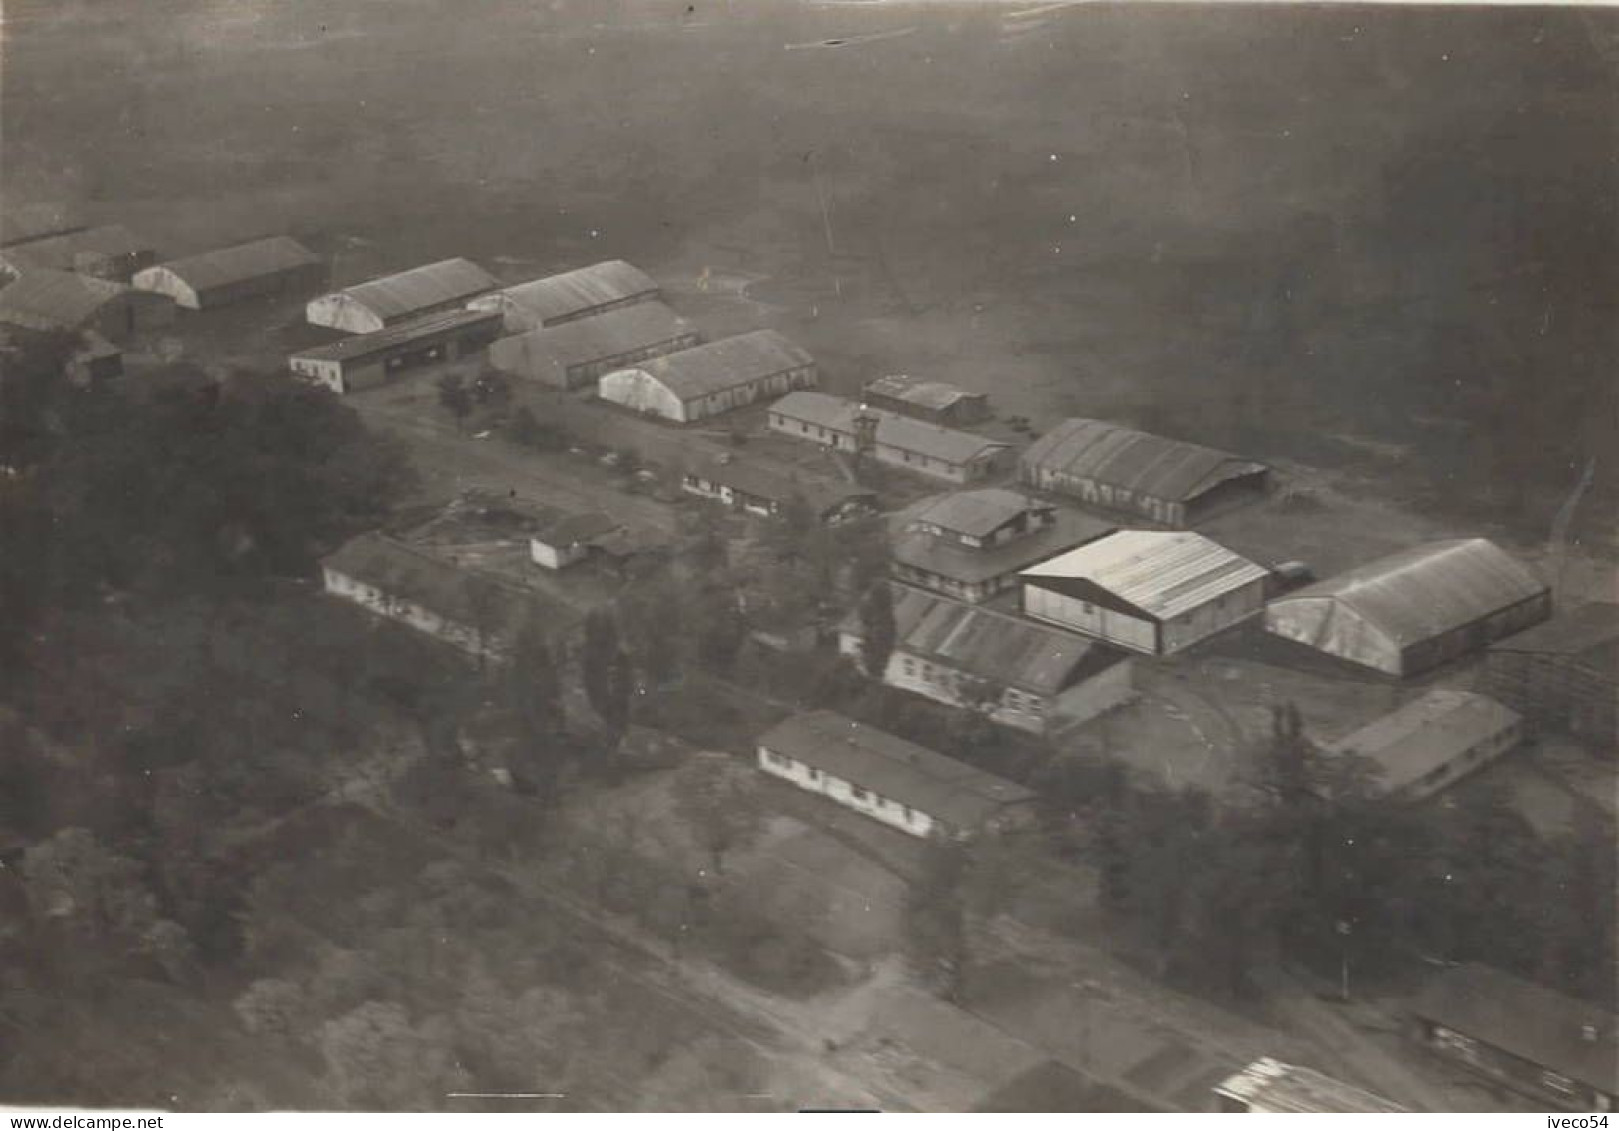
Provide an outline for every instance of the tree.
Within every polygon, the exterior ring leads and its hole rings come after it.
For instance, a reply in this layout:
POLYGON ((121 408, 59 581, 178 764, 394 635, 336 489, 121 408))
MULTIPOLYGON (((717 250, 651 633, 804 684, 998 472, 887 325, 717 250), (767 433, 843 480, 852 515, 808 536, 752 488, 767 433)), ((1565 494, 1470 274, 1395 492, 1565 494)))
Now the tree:
POLYGON ((504 672, 506 699, 518 733, 518 747, 513 765, 508 766, 515 787, 524 792, 535 792, 548 801, 554 800, 563 768, 566 725, 560 671, 545 626, 536 619, 529 619, 521 626, 514 641, 510 662, 504 672))
POLYGON ((904 924, 905 953, 911 968, 926 985, 952 1003, 959 1002, 964 991, 970 957, 966 907, 963 891, 968 865, 967 851, 960 842, 940 836, 930 839, 926 848, 921 874, 907 893, 904 924))
POLYGON ((892 590, 887 581, 879 581, 868 590, 859 610, 859 618, 861 629, 860 658, 863 669, 870 678, 881 681, 884 677, 889 660, 897 643, 897 626, 895 620, 892 590))
POLYGON ((680 814, 698 843, 708 854, 715 874, 723 874, 726 853, 749 845, 758 838, 763 828, 764 814, 753 773, 740 772, 723 755, 699 755, 686 769, 676 783, 676 800, 680 814))
POLYGON ((454 1046, 443 1025, 414 1026, 404 1007, 391 1002, 369 1001, 322 1026, 316 1040, 337 1098, 348 1107, 370 1110, 430 1110, 438 1107, 445 1093, 462 1080, 454 1061, 454 1046))
POLYGON ((458 373, 447 373, 440 377, 437 384, 439 403, 455 420, 458 432, 463 429, 465 420, 471 413, 474 406, 472 393, 466 385, 464 377, 458 373))
POLYGON ((496 581, 489 577, 476 573, 468 573, 462 581, 462 593, 474 633, 475 658, 481 672, 494 648, 494 637, 501 627, 501 619, 505 609, 504 595, 496 581))
POLYGON ((634 681, 630 659, 622 644, 616 617, 609 610, 597 608, 587 615, 580 661, 582 681, 588 700, 608 732, 610 745, 616 748, 628 724, 631 697, 634 681))

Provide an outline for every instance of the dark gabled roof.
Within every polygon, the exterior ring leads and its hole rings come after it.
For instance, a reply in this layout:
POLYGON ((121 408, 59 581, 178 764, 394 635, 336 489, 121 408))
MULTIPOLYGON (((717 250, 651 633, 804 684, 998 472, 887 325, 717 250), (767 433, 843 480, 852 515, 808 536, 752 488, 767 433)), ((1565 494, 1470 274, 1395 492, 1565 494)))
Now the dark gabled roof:
POLYGON ((896 562, 965 583, 974 584, 1020 571, 1060 553, 1108 535, 1116 529, 1113 524, 1064 508, 1058 508, 1053 524, 995 546, 977 548, 961 545, 925 532, 906 529, 912 520, 912 511, 896 520, 900 528, 890 539, 892 559, 896 562))
POLYGON ((549 370, 560 384, 569 368, 620 357, 696 334, 697 328, 661 302, 648 301, 500 339, 491 358, 527 374, 549 370))
POLYGON ((1613 1011, 1586 1003, 1487 966, 1468 964, 1443 972, 1430 981, 1410 1007, 1413 1014, 1610 1094, 1619 1093, 1619 1018, 1613 1011), (1595 1039, 1586 1039, 1587 1025, 1595 1039))
POLYGON ((1051 504, 1033 500, 1019 492, 999 487, 990 487, 935 496, 914 508, 911 514, 912 521, 929 523, 962 535, 983 538, 1030 510, 1053 510, 1051 504))
MULTIPOLYGON (((1619 659, 1619 603, 1591 602, 1561 612, 1548 621, 1494 643, 1491 652, 1516 652, 1577 657, 1595 660, 1599 664, 1614 665, 1619 659)), ((1612 675, 1619 679, 1619 669, 1612 675)))
MULTIPOLYGON (((906 585, 892 584, 897 649, 984 680, 1044 696, 1051 695, 1116 665, 1125 659, 1122 653, 1083 637, 1043 626, 1018 616, 953 600, 906 585)), ((862 633, 858 615, 851 615, 840 628, 856 638, 862 633)))
POLYGON ((509 287, 478 302, 480 308, 495 309, 507 306, 541 324, 571 317, 590 309, 642 296, 658 294, 658 285, 651 277, 624 261, 612 260, 509 287))
POLYGON ((212 250, 159 264, 151 270, 167 271, 200 293, 241 282, 321 264, 321 258, 290 237, 276 236, 212 250))
POLYGON ((1485 538, 1430 542, 1394 553, 1275 599, 1271 604, 1283 612, 1290 606, 1305 608, 1310 601, 1331 601, 1343 605, 1382 632, 1395 645, 1404 647, 1474 622, 1547 593, 1548 587, 1533 571, 1485 538))
POLYGON ((478 326, 493 326, 501 320, 497 312, 457 310, 436 312, 395 324, 374 332, 350 336, 331 343, 301 351, 292 356, 301 359, 347 362, 379 354, 421 340, 478 326))
POLYGON ((1181 502, 1191 501, 1224 481, 1269 470, 1263 464, 1197 444, 1170 439, 1097 420, 1071 417, 1055 426, 1028 447, 1021 458, 1025 469, 1038 468, 1094 481, 1155 498, 1181 502))
POLYGON ((813 360, 807 352, 775 330, 755 331, 711 342, 635 364, 620 372, 643 372, 653 377, 681 401, 689 401, 749 384, 780 373, 813 365, 813 360))
POLYGON ((1035 795, 1029 789, 888 733, 822 709, 789 718, 759 737, 758 744, 964 830, 977 828, 1009 805, 1031 801, 1035 795))
POLYGON ((499 281, 480 266, 463 258, 452 258, 417 267, 350 286, 335 292, 385 320, 397 319, 426 309, 473 298, 499 286, 499 281))
POLYGON ((32 267, 0 290, 0 320, 35 327, 77 328, 95 316, 102 307, 127 295, 130 289, 120 284, 71 272, 32 267))
POLYGON ((846 435, 854 435, 854 421, 863 411, 877 420, 876 441, 879 445, 917 454, 955 466, 965 465, 990 451, 1005 449, 1009 445, 974 433, 944 427, 878 408, 863 408, 854 401, 814 391, 796 391, 770 404, 770 412, 846 435))
POLYGON ((971 392, 947 383, 908 375, 889 375, 870 381, 863 391, 867 397, 884 397, 931 410, 945 410, 964 400, 988 400, 985 394, 971 392))
POLYGON ((7 247, 2 255, 19 269, 35 267, 71 270, 76 266, 77 257, 82 254, 113 256, 136 255, 153 252, 153 244, 120 225, 114 224, 76 230, 7 247))
POLYGON ((736 459, 729 463, 711 461, 694 465, 687 475, 725 486, 747 495, 780 504, 796 496, 802 497, 818 515, 825 515, 828 511, 853 499, 875 499, 875 493, 868 489, 822 477, 777 471, 748 459, 736 459))
POLYGON ((1376 786, 1391 794, 1421 780, 1430 772, 1448 764, 1481 744, 1521 724, 1520 715, 1485 695, 1446 688, 1435 689, 1325 747, 1326 755, 1364 757, 1376 768, 1376 786))
POLYGON ((543 544, 563 548, 579 545, 587 545, 622 528, 620 523, 605 513, 597 511, 577 513, 552 509, 537 516, 537 524, 531 536, 543 544))

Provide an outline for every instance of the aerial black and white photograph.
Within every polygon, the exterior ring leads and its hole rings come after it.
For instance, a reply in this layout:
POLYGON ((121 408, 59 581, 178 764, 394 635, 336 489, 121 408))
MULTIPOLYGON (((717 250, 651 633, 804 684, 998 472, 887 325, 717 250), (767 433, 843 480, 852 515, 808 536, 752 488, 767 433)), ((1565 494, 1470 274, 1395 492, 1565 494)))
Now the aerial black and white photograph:
POLYGON ((0 1107, 48 1113, 1585 1113, 1619 1112, 1619 6, 1125 0, 5 0, 0 12, 0 1107))

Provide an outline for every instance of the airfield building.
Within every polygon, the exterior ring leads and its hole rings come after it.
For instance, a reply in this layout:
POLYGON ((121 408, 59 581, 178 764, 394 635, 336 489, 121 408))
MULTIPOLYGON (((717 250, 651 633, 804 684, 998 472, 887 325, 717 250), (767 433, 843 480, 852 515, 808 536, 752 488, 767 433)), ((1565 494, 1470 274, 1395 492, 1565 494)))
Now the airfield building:
POLYGON ((1229 1114, 1266 1113, 1289 1114, 1375 1114, 1404 1112, 1403 1108, 1381 1097, 1311 1069, 1284 1063, 1265 1056, 1224 1080, 1214 1089, 1218 1111, 1229 1114))
POLYGON ((1035 795, 1026 788, 880 730, 825 710, 793 716, 757 738, 757 763, 763 771, 914 836, 943 835, 960 838, 1023 824, 1032 818, 1035 795))
POLYGON ((134 279, 135 288, 169 297, 179 308, 205 310, 254 299, 303 293, 325 284, 327 277, 327 262, 289 237, 271 237, 163 263, 138 272, 134 279))
POLYGON ((1084 504, 1145 517, 1168 527, 1187 527, 1231 506, 1263 497, 1270 472, 1266 465, 1199 445, 1166 438, 1091 419, 1071 418, 1057 425, 1027 448, 1020 463, 1021 479, 1031 487, 1069 496, 1084 504))
POLYGON ((781 518, 795 498, 802 499, 821 523, 829 526, 874 514, 878 506, 875 493, 852 484, 800 473, 788 474, 776 471, 750 460, 734 458, 728 462, 708 461, 690 468, 683 474, 681 486, 686 493, 720 502, 729 507, 762 518, 781 518))
POLYGON ((0 250, 0 265, 13 274, 20 275, 32 270, 44 269, 77 273, 120 282, 128 282, 136 272, 156 262, 157 253, 154 245, 121 225, 114 224, 67 231, 10 245, 0 250))
POLYGON ((992 414, 987 394, 969 392, 947 383, 905 375, 889 375, 871 381, 864 387, 862 398, 868 405, 889 410, 941 425, 960 426, 976 424, 988 420, 992 414))
POLYGON ((1524 714, 1534 726, 1567 732, 1591 742, 1596 749, 1613 757, 1619 745, 1619 603, 1594 602, 1560 613, 1550 621, 1498 641, 1486 653, 1482 687, 1489 694, 1524 714))
MULTIPOLYGON (((893 585, 896 640, 882 677, 883 683, 953 706, 983 711, 993 722, 1040 734, 1086 721, 1135 698, 1130 658, 1113 648, 1006 613, 953 600, 904 585, 893 585)), ((839 651, 859 664, 865 635, 858 613, 846 619, 839 629, 839 651)))
POLYGON ((1484 538, 1433 542, 1404 550, 1272 600, 1266 611, 1266 629, 1272 633, 1353 663, 1398 677, 1424 671, 1548 618, 1552 604, 1548 587, 1533 571, 1484 538))
POLYGON ((1520 745, 1525 735, 1522 716, 1485 695, 1451 689, 1436 689, 1323 748, 1326 756, 1360 759, 1373 779, 1370 784, 1383 796, 1398 800, 1415 801, 1430 797, 1520 745))
POLYGON ((305 309, 308 323, 358 334, 374 332, 403 321, 466 305, 469 300, 495 289, 500 282, 478 265, 460 257, 424 265, 352 286, 311 300, 305 309))
POLYGON ((1022 609, 1027 616, 1142 653, 1160 655, 1177 652, 1261 612, 1269 571, 1197 533, 1131 530, 1113 533, 1026 569, 1020 574, 1022 609))
POLYGON ((869 456, 879 462, 924 476, 961 484, 978 483, 1006 471, 1012 454, 1009 445, 969 432, 947 428, 822 393, 803 391, 790 394, 769 406, 768 427, 795 439, 818 443, 835 451, 869 456))
POLYGON ((596 264, 503 289, 476 299, 470 304, 474 309, 497 310, 503 314, 508 332, 520 333, 559 325, 660 298, 659 286, 649 276, 626 262, 615 260, 596 264))
POLYGON ((550 327, 503 337, 490 348, 490 363, 497 369, 512 376, 565 389, 581 388, 598 380, 604 374, 701 344, 701 331, 660 302, 648 301, 550 327))
POLYGON ((0 289, 0 322, 39 331, 91 332, 112 342, 123 342, 139 333, 171 322, 174 305, 159 296, 138 292, 121 283, 71 272, 39 268, 31 269, 0 289))
POLYGON ((651 359, 634 367, 606 373, 599 381, 600 398, 635 411, 679 423, 689 423, 713 417, 795 389, 813 387, 817 380, 815 363, 808 353, 774 330, 760 330, 651 359))
POLYGON ((378 386, 407 373, 436 369, 479 357, 502 329, 498 314, 454 309, 426 315, 371 333, 356 335, 292 355, 288 362, 292 373, 342 394, 378 386))

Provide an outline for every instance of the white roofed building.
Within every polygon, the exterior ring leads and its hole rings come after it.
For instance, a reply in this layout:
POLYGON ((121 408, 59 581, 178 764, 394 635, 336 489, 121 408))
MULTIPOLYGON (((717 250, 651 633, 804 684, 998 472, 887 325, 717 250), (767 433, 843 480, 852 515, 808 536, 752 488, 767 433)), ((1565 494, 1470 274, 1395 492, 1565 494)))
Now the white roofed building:
POLYGON ((599 381, 599 397, 634 411, 688 424, 747 406, 758 400, 814 386, 817 378, 815 363, 808 353, 774 330, 759 330, 654 358, 634 367, 607 373, 599 381))
POLYGON ((559 325, 660 298, 660 288, 650 276, 624 261, 612 260, 509 287, 478 298, 468 305, 475 309, 496 310, 502 313, 508 332, 519 333, 559 325))
POLYGON ((326 261, 291 238, 279 236, 221 248, 145 268, 134 275, 135 288, 170 297, 179 307, 194 310, 209 309, 251 299, 303 292, 325 285, 328 270, 326 261))
POLYGON ((514 376, 569 390, 588 385, 609 372, 701 344, 702 336, 698 328, 660 302, 648 301, 544 328, 501 337, 490 349, 490 362, 496 369, 514 376))
POLYGON ((307 322, 357 334, 378 331, 387 326, 441 310, 462 306, 499 286, 499 281, 482 267, 464 258, 451 258, 357 284, 312 300, 306 308, 307 322))

